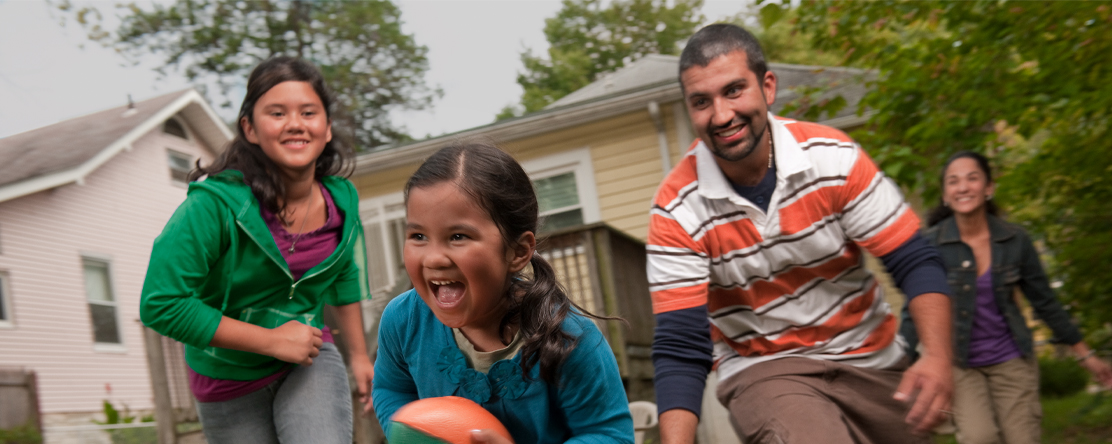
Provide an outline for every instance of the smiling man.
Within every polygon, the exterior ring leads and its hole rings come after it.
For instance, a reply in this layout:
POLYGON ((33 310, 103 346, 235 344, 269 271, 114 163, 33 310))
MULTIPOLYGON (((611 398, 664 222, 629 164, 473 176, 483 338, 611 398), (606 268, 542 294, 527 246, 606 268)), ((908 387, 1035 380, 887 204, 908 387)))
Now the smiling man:
POLYGON ((649 232, 648 271, 657 326, 653 355, 662 440, 666 443, 693 443, 707 372, 714 366, 719 376, 717 399, 729 409, 734 427, 745 443, 926 443, 924 434, 949 412, 951 389, 950 301, 942 262, 936 251, 918 235, 919 220, 904 201, 898 189, 851 138, 834 128, 777 117, 768 112, 776 97, 777 76, 767 68, 759 43, 750 33, 734 25, 715 24, 702 29, 690 39, 681 56, 679 73, 687 109, 699 140, 663 182, 654 199, 649 232), (923 345, 923 357, 911 366, 896 332, 897 322, 883 296, 883 289, 866 266, 863 250, 880 257, 909 302, 923 345))

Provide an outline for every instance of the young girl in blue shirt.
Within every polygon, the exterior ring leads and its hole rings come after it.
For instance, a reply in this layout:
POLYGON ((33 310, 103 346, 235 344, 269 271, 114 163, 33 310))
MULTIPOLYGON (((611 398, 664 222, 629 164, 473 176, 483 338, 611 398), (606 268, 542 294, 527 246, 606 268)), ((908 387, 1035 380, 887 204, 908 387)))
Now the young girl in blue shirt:
MULTIPOLYGON (((518 443, 633 442, 632 421, 614 355, 598 329, 559 287, 552 267, 535 251, 539 204, 528 176, 511 156, 491 145, 471 143, 446 147, 427 159, 405 185, 407 220, 403 250, 404 264, 415 288, 395 298, 385 309, 380 325, 379 350, 374 369, 373 399, 375 412, 388 434, 394 412, 409 402, 428 397, 459 396, 473 400, 495 415, 518 443), (532 273, 522 273, 530 265, 532 273)), ((505 442, 492 433, 475 431, 476 442, 505 442)))

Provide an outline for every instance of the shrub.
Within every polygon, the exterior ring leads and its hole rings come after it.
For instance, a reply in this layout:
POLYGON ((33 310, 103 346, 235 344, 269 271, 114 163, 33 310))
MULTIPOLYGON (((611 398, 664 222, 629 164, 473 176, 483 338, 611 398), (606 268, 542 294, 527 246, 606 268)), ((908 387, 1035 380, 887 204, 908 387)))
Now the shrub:
POLYGON ((1065 397, 1079 392, 1085 388, 1089 381, 1089 373, 1072 359, 1057 359, 1044 357, 1038 359, 1040 377, 1039 382, 1040 393, 1044 396, 1058 398, 1065 397))
POLYGON ((0 429, 0 444, 42 444, 42 438, 36 426, 32 424, 28 424, 23 426, 7 429, 0 429))

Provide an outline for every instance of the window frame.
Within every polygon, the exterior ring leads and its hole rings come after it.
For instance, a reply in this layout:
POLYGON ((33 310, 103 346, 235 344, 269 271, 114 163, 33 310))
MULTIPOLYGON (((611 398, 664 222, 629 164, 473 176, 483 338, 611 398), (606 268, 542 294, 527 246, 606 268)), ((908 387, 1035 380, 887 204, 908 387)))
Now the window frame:
POLYGON ((126 345, 120 311, 120 306, 116 288, 116 283, 113 277, 111 258, 103 255, 83 253, 81 257, 82 281, 84 288, 86 306, 89 317, 90 336, 94 351, 103 352, 126 352, 126 345), (113 307, 113 315, 119 342, 115 343, 109 342, 97 342, 94 322, 91 308, 93 304, 113 307), (112 300, 110 304, 99 301, 92 301, 88 292, 85 271, 90 264, 103 265, 106 283, 112 300))
POLYGON ((178 158, 183 158, 187 160, 187 164, 191 165, 196 161, 196 156, 171 148, 166 148, 167 160, 167 166, 170 174, 171 184, 178 186, 187 187, 189 183, 188 178, 189 173, 192 171, 192 166, 184 171, 186 178, 182 181, 178 181, 174 176, 174 172, 180 170, 176 170, 170 161, 170 157, 181 156, 178 158))
POLYGON ((0 309, 4 317, 0 319, 0 329, 11 329, 15 327, 14 314, 14 308, 12 304, 11 285, 11 278, 8 270, 0 269, 0 309))
MULTIPOLYGON (((579 201, 578 207, 582 212, 584 225, 601 221, 601 217, 592 159, 589 146, 519 162, 529 176, 531 182, 556 176, 570 172, 574 173, 579 201)), ((550 214, 555 214, 577 209, 574 205, 546 211, 540 214, 542 218, 550 214)))
POLYGON ((161 134, 172 137, 178 140, 192 141, 192 137, 189 128, 182 120, 175 116, 173 116, 165 120, 160 127, 161 134), (166 126, 171 120, 181 127, 184 136, 180 136, 166 131, 166 126))
MULTIPOLYGON (((404 271, 404 258, 401 252, 403 245, 399 245, 398 257, 392 257, 391 252, 391 234, 389 226, 392 221, 399 220, 404 224, 406 217, 404 202, 404 195, 401 191, 364 199, 359 203, 360 215, 365 228, 377 223, 379 227, 378 239, 386 252, 383 259, 386 264, 386 284, 376 288, 371 288, 372 292, 382 292, 394 288, 398 283, 404 271)), ((365 231, 366 236, 372 235, 365 231)), ((400 241, 404 243, 404 236, 400 241)), ((368 254, 372 253, 368 249, 368 254)))

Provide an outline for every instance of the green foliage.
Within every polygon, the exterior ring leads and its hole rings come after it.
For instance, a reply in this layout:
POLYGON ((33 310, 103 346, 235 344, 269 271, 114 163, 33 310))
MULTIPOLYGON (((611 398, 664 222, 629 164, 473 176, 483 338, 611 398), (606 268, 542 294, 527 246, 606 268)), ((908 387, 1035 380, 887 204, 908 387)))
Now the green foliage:
POLYGON ((600 74, 614 71, 647 54, 678 54, 678 43, 693 34, 704 18, 701 12, 702 0, 614 0, 607 2, 600 0, 563 0, 561 9, 556 16, 546 20, 545 35, 550 45, 546 58, 535 55, 530 49, 522 53, 521 58, 525 71, 519 75, 517 81, 524 90, 520 105, 507 106, 498 116, 499 120, 539 110, 566 95, 594 81, 600 74))
POLYGON ((394 109, 424 110, 440 92, 428 89, 422 77, 428 69, 427 49, 401 30, 400 10, 389 0, 346 1, 328 0, 253 0, 180 0, 153 3, 148 10, 133 4, 117 5, 122 21, 115 33, 104 30, 100 12, 91 7, 76 9, 66 0, 58 0, 57 8, 73 16, 88 32, 89 38, 116 49, 127 58, 134 60, 153 53, 163 57, 163 66, 157 69, 164 76, 169 69, 181 69, 190 81, 214 79, 225 99, 221 106, 231 108, 230 93, 243 88, 250 70, 261 61, 276 55, 296 56, 312 61, 320 67, 328 84, 338 97, 333 116, 335 136, 348 147, 363 150, 386 143, 409 140, 404 128, 393 126, 388 113, 394 109))
POLYGON ((845 63, 878 70, 878 77, 860 106, 876 112, 867 128, 854 134, 891 177, 929 202, 938 202, 940 169, 949 155, 962 149, 990 155, 998 169, 998 201, 1013 219, 1044 240, 1055 260, 1050 265, 1050 274, 1064 283, 1059 292, 1080 322, 1092 329, 1112 320, 1112 280, 1102 278, 1112 263, 1112 206, 1112 126, 1112 32, 1112 7, 1107 2, 907 1, 849 2, 823 0, 800 3, 795 30, 811 37, 819 49, 844 54, 845 63))
MULTIPOLYGON (((153 427, 148 427, 117 429, 107 430, 110 436, 113 444, 152 444, 157 442, 157 430, 153 427)), ((123 412, 119 411, 110 401, 104 399, 103 404, 103 411, 106 419, 103 422, 94 420, 93 422, 100 425, 130 424, 135 422, 137 418, 140 423, 150 422, 154 422, 154 415, 147 415, 139 418, 131 414, 130 410, 125 403, 123 412)))
POLYGON ((1089 373, 1072 359, 1058 359, 1046 357, 1040 357, 1038 361, 1039 371, 1039 389, 1042 396, 1054 398, 1060 398, 1072 395, 1084 389, 1089 380, 1089 373))
POLYGON ((42 437, 35 425, 30 423, 18 427, 7 429, 0 429, 0 444, 41 444, 43 441, 42 437))

